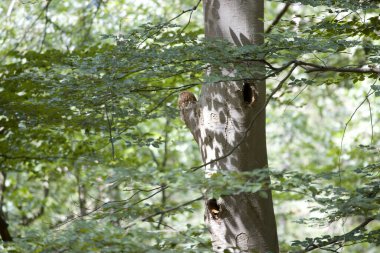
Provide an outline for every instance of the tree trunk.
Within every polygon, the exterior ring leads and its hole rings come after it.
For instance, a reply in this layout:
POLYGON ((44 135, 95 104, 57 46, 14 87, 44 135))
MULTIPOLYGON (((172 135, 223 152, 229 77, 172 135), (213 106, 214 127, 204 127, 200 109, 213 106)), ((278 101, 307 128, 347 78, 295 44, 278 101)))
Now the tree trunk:
POLYGON ((0 233, 1 239, 5 242, 9 242, 13 241, 13 240, 10 234, 8 229, 8 225, 4 217, 5 216, 2 211, 1 209, 0 211, 0 233))
MULTIPOLYGON (((222 82, 209 85, 203 85, 199 101, 196 101, 195 96, 189 92, 180 93, 179 102, 182 118, 192 133, 200 148, 204 163, 210 163, 206 168, 206 176, 219 170, 242 171, 248 171, 266 168, 268 163, 267 158, 265 126, 265 111, 264 106, 266 95, 265 81, 256 80, 261 76, 255 76, 255 81, 243 82, 222 82)), ((234 195, 222 196, 217 200, 209 199, 206 204, 205 221, 209 228, 211 234, 214 251, 222 252, 226 250, 234 252, 279 252, 275 218, 273 208, 272 198, 270 190, 265 190, 266 194, 250 193, 242 193, 234 195)), ((222 38, 238 46, 249 44, 263 44, 263 0, 204 0, 205 24, 206 38, 222 38)), ((262 66, 251 66, 257 70, 262 70, 262 66)), ((225 75, 231 75, 224 69, 225 75)), ((270 184, 268 176, 266 183, 270 184)))

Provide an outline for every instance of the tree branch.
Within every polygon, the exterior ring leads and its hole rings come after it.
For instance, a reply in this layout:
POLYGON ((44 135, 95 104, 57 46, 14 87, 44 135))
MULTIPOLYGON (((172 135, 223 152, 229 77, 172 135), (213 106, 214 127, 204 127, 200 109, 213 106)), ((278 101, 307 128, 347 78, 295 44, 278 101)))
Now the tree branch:
POLYGON ((45 21, 44 28, 41 41, 40 40, 40 45, 39 52, 41 52, 46 39, 47 31, 48 26, 49 22, 48 12, 50 4, 51 4, 52 0, 48 0, 43 10, 45 13, 45 21))
MULTIPOLYGON (((156 216, 160 215, 177 210, 183 207, 191 204, 197 201, 204 199, 204 196, 201 196, 197 198, 184 203, 175 207, 170 208, 163 210, 157 212, 147 216, 141 219, 141 221, 147 221, 156 216)), ((127 229, 137 224, 134 222, 125 227, 125 229, 127 229)))
POLYGON ((44 214, 45 210, 45 203, 49 195, 49 187, 48 182, 47 180, 45 185, 44 183, 43 189, 43 199, 40 207, 37 213, 36 213, 31 217, 23 216, 22 219, 21 225, 26 226, 30 225, 32 222, 39 218, 44 214))
MULTIPOLYGON (((122 200, 116 200, 104 202, 104 203, 87 212, 84 215, 80 214, 70 214, 67 218, 66 220, 57 223, 57 224, 50 226, 55 229, 56 229, 73 221, 78 219, 82 219, 93 214, 98 211, 104 208, 108 205, 114 203, 119 203, 121 204, 126 203, 136 196, 138 193, 143 192, 148 192, 157 191, 150 195, 140 200, 138 200, 133 203, 126 208, 130 208, 156 195, 169 187, 170 186, 166 186, 164 187, 160 186, 155 188, 147 190, 141 189, 130 189, 132 190, 136 190, 136 192, 132 194, 129 198, 122 200)), ((112 213, 114 213, 125 210, 126 209, 121 209, 116 211, 112 213)))
POLYGON ((336 236, 329 240, 325 242, 319 243, 321 244, 311 244, 304 249, 305 250, 298 252, 301 253, 310 252, 310 251, 327 246, 341 242, 345 241, 345 237, 346 238, 354 234, 362 229, 372 221, 376 219, 372 218, 368 218, 358 226, 349 232, 340 236, 336 236))
POLYGON ((368 104, 370 117, 371 129, 371 145, 373 145, 374 131, 374 125, 373 121, 372 108, 371 103, 367 96, 366 95, 366 100, 368 104))
POLYGON ((65 158, 67 157, 59 156, 37 156, 19 155, 14 156, 12 155, 4 154, 0 154, 0 158, 1 157, 5 159, 14 160, 48 160, 46 161, 61 159, 61 158, 65 158))
POLYGON ((0 209, 0 235, 3 241, 6 242, 12 241, 12 238, 8 230, 8 225, 5 219, 5 216, 2 210, 4 200, 4 196, 6 187, 5 183, 7 174, 3 171, 1 173, 2 177, 1 186, 0 209))
POLYGON ((342 138, 341 137, 340 147, 338 155, 338 171, 339 179, 341 182, 341 161, 343 150, 343 143, 348 126, 356 113, 359 109, 368 99, 368 97, 369 97, 375 93, 375 91, 369 91, 365 97, 365 99, 357 106, 352 114, 345 124, 343 131, 342 138))
POLYGON ((3 241, 5 242, 9 242, 13 241, 13 240, 9 232, 8 228, 8 224, 5 219, 3 213, 1 209, 0 212, 0 235, 3 241))
MULTIPOLYGON (((190 12, 190 17, 188 22, 184 27, 182 30, 183 31, 188 25, 191 19, 193 12, 197 9, 201 2, 201 0, 198 0, 197 4, 194 6, 186 10, 183 10, 181 13, 170 19, 164 23, 160 25, 156 26, 156 27, 160 28, 157 30, 160 30, 171 23, 173 21, 177 19, 186 13, 190 12)), ((158 32, 156 32, 150 37, 149 36, 142 40, 137 46, 138 49, 148 38, 150 38, 158 34, 158 32)))
POLYGON ((296 64, 301 67, 305 69, 307 73, 316 72, 332 72, 353 73, 357 73, 372 74, 372 73, 376 74, 380 74, 380 68, 371 66, 365 67, 344 67, 324 66, 315 64, 302 61, 295 61, 296 64))
POLYGON ((82 171, 82 167, 80 165, 76 165, 78 166, 75 166, 75 176, 77 183, 77 189, 79 208, 80 214, 81 216, 85 216, 87 214, 87 210, 86 205, 87 201, 86 196, 87 198, 86 189, 86 188, 83 182, 82 181, 82 174, 81 176, 82 171))
POLYGON ((190 24, 193 12, 197 9, 201 2, 201 0, 198 0, 198 3, 190 9, 188 10, 186 11, 188 12, 190 10, 190 13, 188 21, 186 25, 182 28, 181 32, 183 32, 188 26, 190 24))
MULTIPOLYGON (((168 117, 166 120, 165 129, 165 133, 164 150, 163 159, 161 163, 161 167, 163 170, 166 166, 168 158, 168 144, 169 136, 168 138, 169 132, 169 123, 170 121, 168 117)), ((161 202, 163 207, 165 207, 167 200, 167 195, 166 190, 163 190, 162 193, 161 202)), ((163 224, 164 216, 163 214, 162 214, 157 225, 157 229, 159 229, 161 224, 163 224)), ((162 187, 165 187, 166 185, 167 184, 162 184, 162 187)))
POLYGON ((290 3, 286 3, 284 7, 281 11, 276 17, 272 23, 267 29, 265 32, 267 34, 271 32, 275 25, 279 22, 282 17, 286 12, 290 6, 291 5, 290 3))
POLYGON ((195 202, 203 199, 205 197, 201 196, 197 198, 184 203, 175 207, 170 208, 160 211, 157 212, 148 216, 144 217, 141 221, 146 221, 151 218, 155 217, 155 216, 163 214, 177 210, 183 207, 191 204, 195 202))
POLYGON ((4 198, 6 187, 6 183, 7 173, 3 171, 1 173, 2 178, 0 182, 1 182, 0 187, 0 210, 1 212, 4 202, 4 198))
POLYGON ((268 74, 264 79, 274 76, 278 74, 293 64, 302 68, 308 73, 317 72, 334 72, 347 73, 370 74, 380 74, 380 67, 376 66, 358 67, 340 67, 320 65, 303 61, 296 60, 292 60, 286 63, 280 67, 276 67, 271 64, 265 60, 261 59, 241 59, 241 61, 246 61, 261 62, 273 72, 268 74))

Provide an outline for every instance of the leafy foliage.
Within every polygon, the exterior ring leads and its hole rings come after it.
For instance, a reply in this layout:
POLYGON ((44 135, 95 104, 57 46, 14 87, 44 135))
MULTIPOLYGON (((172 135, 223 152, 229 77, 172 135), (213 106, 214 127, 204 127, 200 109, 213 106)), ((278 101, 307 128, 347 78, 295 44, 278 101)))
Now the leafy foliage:
MULTIPOLYGON (((271 176, 279 217, 283 216, 291 231, 293 226, 322 225, 343 221, 354 229, 347 233, 319 235, 319 231, 313 231, 313 235, 303 240, 303 232, 289 239, 287 230, 279 230, 283 248, 290 251, 310 251, 318 248, 335 251, 346 246, 359 252, 379 245, 379 143, 377 122, 380 114, 377 106, 380 46, 377 40, 380 21, 376 1, 289 1, 301 3, 302 8, 292 8, 266 37, 265 45, 235 47, 224 41, 203 39, 198 10, 193 9, 194 1, 185 1, 187 11, 180 12, 173 3, 155 11, 177 17, 170 21, 153 16, 154 10, 161 2, 152 1, 153 6, 133 5, 121 0, 118 5, 109 1, 92 1, 87 5, 76 5, 74 1, 47 1, 45 5, 21 4, 14 8, 1 2, 1 11, 11 13, 2 19, 6 25, 1 33, 6 34, 0 54, 3 60, 0 69, 0 150, 1 186, 0 217, 8 223, 13 242, 4 242, 0 247, 4 252, 208 252, 211 246, 202 224, 201 201, 205 192, 215 196, 240 192, 256 192, 264 197, 266 186, 261 179, 271 176), (217 81, 240 80, 260 78, 250 67, 251 62, 261 62, 265 67, 265 78, 273 92, 268 109, 268 137, 272 169, 249 173, 221 172, 206 180, 200 170, 194 171, 190 168, 201 163, 190 137, 178 118, 175 97, 180 91, 190 89, 197 91, 201 85, 211 85, 217 81), (294 202, 311 204, 310 212, 305 218, 292 212, 282 212, 281 207, 290 207, 294 202), (122 18, 114 13, 115 8, 123 8, 129 20, 145 17, 143 23, 122 23, 126 28, 122 32, 115 28, 122 18), (235 68, 236 76, 228 78, 218 74, 217 69, 235 68), (212 76, 204 77, 202 72, 211 65, 216 70, 212 76), (364 113, 357 112, 366 101, 369 106, 364 113), (22 20, 28 10, 33 23, 22 20), (29 40, 28 29, 37 33, 29 40), (75 24, 71 19, 80 14, 75 24), (296 218, 301 225, 292 223, 296 218)), ((274 16, 276 8, 267 8, 268 14, 274 16)), ((277 2, 268 2, 268 7, 279 7, 277 2)))

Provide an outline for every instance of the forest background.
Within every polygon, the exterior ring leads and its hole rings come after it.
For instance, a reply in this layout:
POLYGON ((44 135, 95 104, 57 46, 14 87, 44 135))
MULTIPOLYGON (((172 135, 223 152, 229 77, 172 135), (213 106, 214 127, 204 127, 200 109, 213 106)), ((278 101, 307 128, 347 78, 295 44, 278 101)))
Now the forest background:
POLYGON ((224 66, 244 57, 264 55, 267 62, 267 85, 273 91, 281 81, 284 85, 271 97, 267 108, 267 141, 274 202, 281 252, 331 251, 336 252, 378 252, 380 243, 379 110, 380 19, 378 1, 331 1, 325 0, 265 1, 266 42, 263 46, 233 47, 225 42, 204 40, 202 5, 197 1, 184 0, 162 1, 93 0, 89 1, 25 1, 7 0, 0 3, 0 171, 0 227, 2 252, 210 252, 211 244, 207 230, 203 224, 204 192, 211 191, 214 196, 245 191, 260 192, 261 183, 245 183, 237 174, 221 173, 206 179, 202 170, 191 170, 202 164, 198 149, 180 117, 177 105, 178 94, 187 89, 199 95, 200 87, 221 80, 221 76, 204 76, 208 64, 224 66), (284 66, 291 62, 296 63, 297 67, 291 74, 284 66))

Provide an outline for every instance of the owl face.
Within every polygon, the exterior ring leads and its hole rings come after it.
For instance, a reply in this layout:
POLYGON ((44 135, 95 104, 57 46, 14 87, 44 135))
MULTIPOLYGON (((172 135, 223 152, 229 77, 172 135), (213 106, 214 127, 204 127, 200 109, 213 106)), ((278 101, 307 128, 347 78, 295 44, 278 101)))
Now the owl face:
POLYGON ((192 103, 196 103, 198 101, 192 92, 185 91, 180 93, 178 101, 178 106, 181 110, 182 109, 188 105, 188 104, 192 103))

